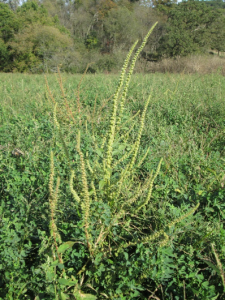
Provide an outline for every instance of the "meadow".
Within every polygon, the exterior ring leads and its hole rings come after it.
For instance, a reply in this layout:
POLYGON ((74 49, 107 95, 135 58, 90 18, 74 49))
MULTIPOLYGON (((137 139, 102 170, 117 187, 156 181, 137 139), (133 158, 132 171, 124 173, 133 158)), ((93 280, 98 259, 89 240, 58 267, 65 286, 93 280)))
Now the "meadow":
POLYGON ((127 93, 121 92, 114 101, 120 75, 98 74, 75 75, 63 74, 36 75, 20 74, 0 74, 0 200, 0 299, 150 299, 173 300, 184 299, 225 299, 225 231, 224 227, 225 215, 225 133, 225 77, 218 73, 207 75, 191 74, 136 74, 132 76, 127 93), (120 113, 114 118, 116 104, 120 113))

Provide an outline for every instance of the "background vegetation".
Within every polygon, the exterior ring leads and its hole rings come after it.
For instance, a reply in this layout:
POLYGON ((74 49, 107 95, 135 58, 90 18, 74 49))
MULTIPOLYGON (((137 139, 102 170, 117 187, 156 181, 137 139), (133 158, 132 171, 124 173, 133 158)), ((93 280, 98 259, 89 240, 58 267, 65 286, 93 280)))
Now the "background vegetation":
POLYGON ((225 87, 223 57, 218 55, 223 49, 221 38, 223 31, 223 2, 211 1, 207 3, 190 1, 177 4, 169 2, 78 2, 28 1, 19 6, 16 0, 0 4, 0 48, 1 70, 10 74, 1 72, 0 138, 0 299, 61 299, 91 300, 98 299, 163 299, 204 299, 224 300, 225 290, 224 169, 224 120, 225 110, 224 97, 225 87), (137 37, 143 37, 154 19, 159 22, 148 43, 147 39, 153 27, 140 45, 135 42, 125 58, 125 53, 137 37), (120 77, 107 73, 116 70, 124 63, 120 77), (218 53, 211 58, 202 54, 214 49, 218 53), (144 75, 148 72, 162 71, 167 74, 144 75), (131 78, 136 61, 138 72, 131 78), (87 75, 69 74, 80 72, 86 69, 87 75), (141 59, 137 61, 138 56, 147 44, 141 59), (132 52, 137 45, 138 51, 132 57, 132 52), (48 75, 31 75, 27 73, 43 73, 48 75), (28 74, 12 74, 20 71, 28 74), (64 73, 60 75, 59 64, 64 73), (102 70, 105 74, 95 74, 102 70))
MULTIPOLYGON (((224 299, 225 236, 224 223, 224 120, 225 106, 224 102, 225 84, 224 77, 218 74, 210 75, 136 75, 132 78, 128 92, 124 114, 125 122, 140 111, 135 120, 125 147, 123 142, 113 156, 119 160, 137 139, 140 117, 150 93, 151 99, 148 107, 134 174, 136 188, 132 191, 124 182, 123 197, 127 199, 143 184, 151 171, 156 171, 159 161, 163 158, 161 170, 155 180, 151 198, 148 206, 139 211, 135 203, 126 209, 126 214, 113 227, 98 252, 91 256, 87 247, 81 211, 70 191, 70 166, 54 124, 52 111, 55 105, 52 99, 58 103, 57 117, 75 175, 73 183, 78 195, 82 196, 82 177, 77 146, 77 131, 81 131, 80 145, 85 160, 94 169, 96 156, 100 164, 103 153, 96 145, 102 142, 107 132, 112 108, 112 97, 117 87, 117 77, 113 75, 86 75, 80 84, 80 75, 51 75, 47 77, 50 95, 42 75, 1 74, 1 82, 0 157, 1 206, 0 217, 0 279, 0 299, 66 299, 77 291, 76 299, 174 299, 224 299), (52 217, 49 207, 50 160, 50 148, 54 154, 54 174, 60 177, 57 206, 54 218, 57 230, 65 246, 59 250, 63 262, 53 256, 54 251, 53 232, 49 223, 52 217), (156 240, 145 242, 141 241, 141 237, 151 235, 162 230, 169 236, 167 243, 162 236, 156 240), (195 213, 188 216, 171 226, 171 222, 187 214, 199 201, 200 205, 195 213), (135 241, 134 245, 118 250, 118 245, 125 245, 127 240, 135 241), (142 165, 138 166, 149 147, 147 155, 142 165), (61 276, 65 267, 67 279, 61 276), (15 155, 18 148, 23 154, 15 155)), ((92 237, 100 225, 109 226, 113 211, 108 201, 92 202, 89 219, 92 237)), ((101 169, 95 174, 100 182, 95 188, 105 188, 101 169)), ((91 185, 91 172, 86 179, 91 185)), ((113 175, 114 182, 120 172, 113 175)), ((61 245, 58 235, 57 244, 61 245)), ((138 201, 145 199, 141 195, 138 201)))
MULTIPOLYGON (((51 0, 30 0, 21 2, 17 0, 1 0, 0 5, 0 71, 7 72, 27 72, 32 73, 55 72, 60 64, 61 70, 72 73, 83 73, 88 63, 93 63, 89 68, 89 72, 108 72, 117 71, 121 68, 127 52, 135 40, 142 40, 150 27, 158 20, 158 25, 149 40, 136 69, 139 73, 144 71, 153 72, 159 68, 153 63, 152 67, 142 68, 149 62, 163 61, 168 58, 185 57, 192 55, 210 55, 220 54, 225 51, 225 5, 222 0, 204 1, 197 1, 191 0, 179 3, 172 0, 163 1, 159 0, 149 1, 122 0, 118 1, 108 0, 85 0, 81 1, 51 0)), ((224 66, 224 60, 220 59, 219 67, 224 66)), ((184 63, 183 70, 190 69, 184 63)), ((160 71, 164 71, 163 62, 160 71)), ((180 72, 178 68, 173 71, 180 72)), ((212 69, 216 65, 212 63, 212 69)), ((206 56, 205 60, 210 61, 206 56)))

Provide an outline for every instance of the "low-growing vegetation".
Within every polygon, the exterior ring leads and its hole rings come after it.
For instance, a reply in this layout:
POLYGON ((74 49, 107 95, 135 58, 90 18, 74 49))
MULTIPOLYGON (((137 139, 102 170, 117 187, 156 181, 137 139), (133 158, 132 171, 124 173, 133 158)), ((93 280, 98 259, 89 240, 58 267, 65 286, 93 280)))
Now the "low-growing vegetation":
POLYGON ((0 218, 0 299, 190 299, 225 299, 225 251, 224 154, 225 78, 219 73, 209 75, 165 74, 144 75, 136 73, 131 77, 137 56, 146 42, 146 38, 132 58, 133 46, 125 61, 120 78, 115 75, 87 75, 83 76, 63 74, 48 75, 44 78, 40 75, 1 74, 0 133, 0 191, 1 195, 0 218))

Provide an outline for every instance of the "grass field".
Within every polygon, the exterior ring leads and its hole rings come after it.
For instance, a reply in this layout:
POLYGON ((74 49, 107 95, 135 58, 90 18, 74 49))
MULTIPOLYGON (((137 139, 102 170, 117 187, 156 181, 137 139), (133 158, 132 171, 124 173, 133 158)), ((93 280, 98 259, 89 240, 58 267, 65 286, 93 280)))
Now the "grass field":
POLYGON ((225 215, 225 100, 225 77, 218 74, 205 75, 157 74, 133 74, 127 94, 122 119, 118 119, 118 131, 112 147, 113 164, 109 170, 111 182, 109 186, 103 174, 105 153, 104 142, 112 122, 113 98, 118 82, 118 75, 72 75, 64 74, 46 75, 47 82, 43 75, 0 74, 0 200, 0 299, 191 299, 225 299, 225 231, 224 227, 225 215), (129 172, 130 180, 125 174, 127 158, 123 155, 130 152, 137 141, 145 110, 145 104, 150 94, 151 96, 147 109, 140 144, 134 166, 129 172), (162 163, 158 176, 154 176, 161 158, 162 163), (85 189, 85 179, 89 187, 88 195, 85 189), (19 149, 22 154, 16 155, 15 149, 19 149), (126 199, 131 199, 136 198, 125 205, 126 199), (76 172, 74 178, 71 174, 72 169, 76 172), (147 189, 148 177, 151 182, 147 189), (55 183, 60 176, 60 183, 55 183))

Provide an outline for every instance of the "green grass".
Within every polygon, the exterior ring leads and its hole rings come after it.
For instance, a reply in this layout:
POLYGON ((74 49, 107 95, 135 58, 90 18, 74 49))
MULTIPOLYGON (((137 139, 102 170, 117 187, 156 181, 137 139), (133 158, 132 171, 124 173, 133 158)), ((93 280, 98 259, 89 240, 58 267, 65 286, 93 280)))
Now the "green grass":
MULTIPOLYGON (((111 299, 147 299, 152 295, 164 299, 224 299, 223 273, 219 267, 211 245, 213 243, 224 270, 225 267, 225 231, 224 227, 225 213, 224 191, 225 179, 224 165, 225 137, 225 77, 218 74, 208 75, 135 74, 132 78, 125 105, 124 122, 138 111, 142 112, 149 94, 151 94, 151 100, 147 111, 138 160, 150 149, 141 167, 137 169, 136 180, 142 183, 151 170, 156 170, 159 160, 163 158, 161 170, 155 181, 149 210, 144 211, 142 216, 138 216, 132 228, 132 237, 138 236, 140 232, 153 232, 166 228, 170 241, 159 249, 154 245, 139 244, 121 253, 112 253, 104 259, 101 252, 90 262, 84 277, 77 275, 83 290, 90 294, 97 295, 97 299, 105 299, 104 293, 111 299), (196 214, 167 229, 168 223, 181 216, 200 201, 200 206, 196 214)), ((54 151, 54 160, 56 172, 61 178, 57 215, 57 226, 63 241, 79 241, 64 257, 66 267, 73 276, 79 272, 87 260, 87 253, 83 244, 85 240, 79 220, 79 213, 69 190, 69 167, 54 127, 53 116, 54 105, 48 93, 43 75, 0 74, 1 85, 0 118, 0 195, 1 202, 0 215, 0 299, 34 299, 38 294, 39 299, 51 299, 51 278, 43 271, 47 269, 45 258, 49 233, 49 180, 50 148, 54 151), (25 153, 20 157, 13 157, 12 152, 17 147, 25 153)), ((76 133, 81 129, 81 148, 84 156, 88 150, 90 163, 96 154, 92 136, 99 142, 106 134, 112 107, 112 96, 115 91, 118 79, 118 75, 86 75, 81 82, 79 89, 82 122, 80 124, 77 109, 77 92, 81 76, 62 74, 64 91, 72 112, 75 123, 66 109, 56 74, 47 76, 49 87, 59 108, 57 114, 71 160, 76 167, 79 159, 76 149, 76 133)), ((138 123, 131 132, 129 144, 136 142, 138 123)), ((108 207, 95 206, 96 213, 104 213, 107 222, 108 207)), ((78 170, 73 184, 79 185, 80 170, 78 170)), ((115 230, 112 234, 117 244, 117 236, 124 234, 115 230)))

